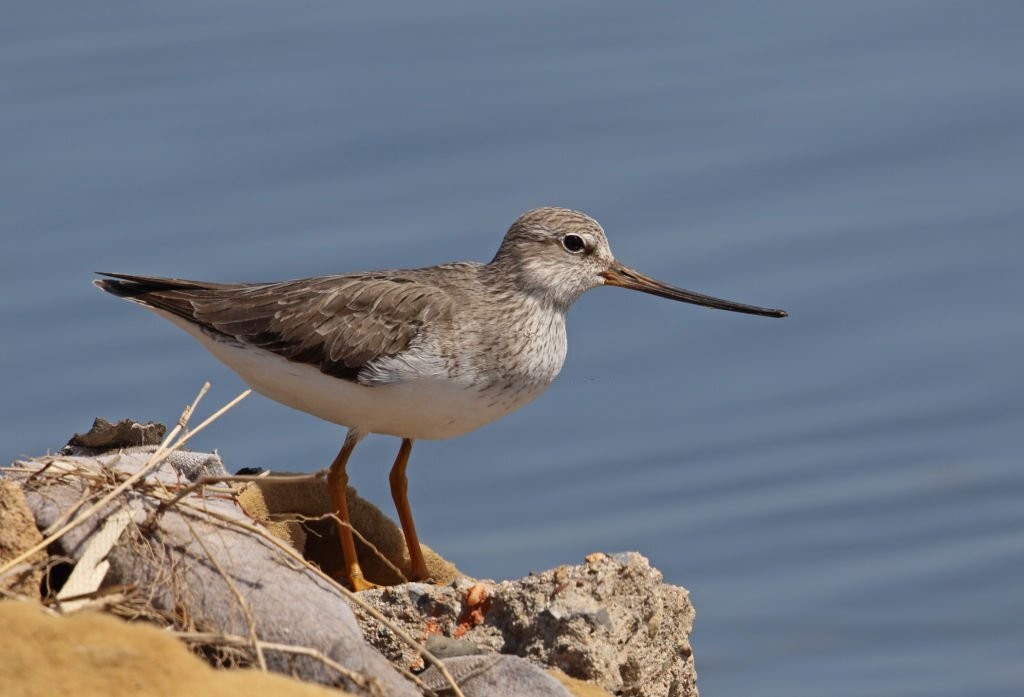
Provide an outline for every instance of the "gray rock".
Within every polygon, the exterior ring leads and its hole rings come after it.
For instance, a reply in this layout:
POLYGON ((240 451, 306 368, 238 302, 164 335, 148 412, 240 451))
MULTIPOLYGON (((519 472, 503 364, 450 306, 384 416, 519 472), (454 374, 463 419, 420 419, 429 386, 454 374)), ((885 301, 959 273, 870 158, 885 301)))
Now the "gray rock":
MULTIPOLYGON (((465 656, 444 660, 446 667, 466 697, 571 697, 570 693, 557 681, 535 665, 524 659, 515 656, 492 654, 485 656, 465 656)), ((421 680, 431 689, 441 695, 452 695, 449 685, 434 666, 420 674, 421 680)))
POLYGON ((437 635, 432 635, 427 637, 424 643, 426 650, 436 657, 443 659, 466 656, 487 654, 492 653, 490 649, 465 639, 458 639, 437 635))

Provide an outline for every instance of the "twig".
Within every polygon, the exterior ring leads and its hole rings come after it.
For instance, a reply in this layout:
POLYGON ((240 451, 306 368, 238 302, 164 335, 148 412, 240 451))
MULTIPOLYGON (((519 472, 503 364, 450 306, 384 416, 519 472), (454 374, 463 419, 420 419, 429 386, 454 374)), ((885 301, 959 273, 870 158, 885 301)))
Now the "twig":
POLYGON ((293 482, 307 480, 320 479, 318 474, 296 476, 264 475, 214 475, 204 476, 187 486, 179 490, 174 497, 161 503, 152 515, 154 517, 162 513, 182 499, 191 493, 207 485, 217 483, 224 483, 236 481, 246 482, 263 481, 284 481, 293 482))
POLYGON ((80 525, 118 496, 161 464, 168 455, 183 446, 193 435, 197 434, 248 395, 252 390, 246 390, 203 422, 195 429, 185 435, 168 447, 168 443, 183 427, 183 423, 189 416, 201 397, 210 388, 207 382, 192 404, 185 409, 177 425, 139 471, 129 477, 85 511, 32 547, 13 559, 0 566, 0 578, 11 568, 47 547, 69 531, 80 525))
POLYGON ((331 519, 337 524, 343 525, 349 528, 352 532, 372 553, 401 579, 405 582, 409 580, 402 571, 374 544, 348 521, 342 521, 340 517, 335 513, 327 513, 314 517, 307 517, 311 520, 318 520, 331 519))
MULTIPOLYGON (((323 479, 318 473, 304 475, 293 476, 269 475, 217 475, 205 476, 179 491, 169 500, 162 501, 149 517, 150 521, 179 502, 189 494, 209 484, 220 483, 228 483, 233 481, 252 482, 279 481, 290 483, 323 479)), ((403 571, 396 565, 374 544, 348 521, 342 521, 336 513, 327 513, 319 516, 305 516, 299 515, 289 516, 283 520, 310 521, 331 519, 337 524, 347 526, 375 556, 401 579, 408 581, 403 571)))
POLYGON ((239 604, 246 620, 250 642, 255 652, 258 664, 262 671, 267 672, 267 665, 256 629, 255 621, 248 603, 233 581, 199 535, 195 531, 191 523, 186 517, 182 515, 182 520, 188 528, 193 537, 204 551, 211 563, 222 577, 239 604))
MULTIPOLYGON (((298 655, 304 655, 319 661, 360 687, 370 689, 371 680, 376 683, 374 679, 345 667, 320 651, 314 648, 257 640, 262 649, 298 655)), ((248 646, 252 643, 245 637, 235 635, 213 632, 203 632, 171 630, 172 634, 181 640, 208 643, 219 643, 236 646, 248 646)))
MULTIPOLYGON (((101 490, 97 491, 97 487, 90 485, 85 485, 79 499, 69 506, 57 518, 49 527, 49 529, 56 529, 61 527, 69 520, 91 500, 97 497, 101 490)), ((93 479, 93 485, 97 482, 99 478, 93 479)))

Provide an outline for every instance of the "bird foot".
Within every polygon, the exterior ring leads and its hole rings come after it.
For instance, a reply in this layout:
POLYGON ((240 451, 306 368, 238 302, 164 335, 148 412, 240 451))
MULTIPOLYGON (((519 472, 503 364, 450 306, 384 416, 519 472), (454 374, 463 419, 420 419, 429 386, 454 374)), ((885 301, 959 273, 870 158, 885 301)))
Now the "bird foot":
POLYGON ((369 581, 360 572, 353 574, 346 574, 340 571, 332 575, 338 582, 355 592, 359 592, 384 587, 380 585, 369 581))
POLYGON ((374 589, 383 588, 383 586, 374 583, 367 580, 361 576, 347 578, 349 587, 355 592, 359 592, 374 589))

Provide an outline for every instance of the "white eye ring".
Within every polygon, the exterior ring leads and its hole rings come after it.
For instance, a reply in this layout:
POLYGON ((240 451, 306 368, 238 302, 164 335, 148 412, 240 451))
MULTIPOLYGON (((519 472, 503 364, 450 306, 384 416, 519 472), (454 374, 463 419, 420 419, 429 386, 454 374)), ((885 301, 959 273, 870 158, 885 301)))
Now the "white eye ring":
POLYGON ((561 239, 561 244, 566 251, 573 254, 580 254, 586 250, 586 244, 584 239, 578 235, 572 233, 564 235, 561 239))

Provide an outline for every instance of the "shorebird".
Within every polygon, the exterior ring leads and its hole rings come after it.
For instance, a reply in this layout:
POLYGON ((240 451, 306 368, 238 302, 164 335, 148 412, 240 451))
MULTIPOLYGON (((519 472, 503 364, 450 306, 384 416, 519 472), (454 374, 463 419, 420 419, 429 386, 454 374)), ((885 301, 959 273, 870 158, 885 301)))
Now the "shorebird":
POLYGON ((357 591, 373 586, 363 575, 356 554, 346 501, 348 459, 357 443, 369 432, 402 438, 389 483, 409 553, 412 580, 427 580, 428 575, 407 497, 406 468, 414 439, 446 439, 472 431, 521 407, 540 395, 559 374, 567 352, 565 320, 567 310, 585 291, 607 284, 707 307, 769 317, 786 317, 787 312, 737 303, 673 287, 624 266, 614 258, 602 227, 591 217, 570 209, 548 207, 530 210, 514 221, 490 263, 458 262, 417 269, 364 272, 270 283, 219 283, 108 273, 93 282, 101 289, 144 306, 184 329, 258 392, 278 402, 349 428, 343 444, 328 471, 328 485, 339 520, 338 528, 349 584, 357 591))

